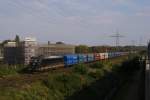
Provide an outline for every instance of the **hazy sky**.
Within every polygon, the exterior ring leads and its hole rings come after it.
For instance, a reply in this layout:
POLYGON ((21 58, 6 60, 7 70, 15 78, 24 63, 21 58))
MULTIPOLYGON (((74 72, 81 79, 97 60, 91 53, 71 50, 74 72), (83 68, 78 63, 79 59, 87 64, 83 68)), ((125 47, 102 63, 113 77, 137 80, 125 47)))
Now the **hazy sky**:
POLYGON ((117 30, 126 37, 121 39, 121 43, 125 45, 126 44, 131 44, 134 40, 138 45, 140 40, 144 45, 150 38, 150 0, 0 0, 0 40, 12 38, 17 34, 23 38, 29 36, 35 37, 41 42, 52 41, 50 42, 62 41, 73 44, 101 45, 106 44, 110 45, 114 45, 115 40, 109 37, 109 36, 113 35, 117 30))

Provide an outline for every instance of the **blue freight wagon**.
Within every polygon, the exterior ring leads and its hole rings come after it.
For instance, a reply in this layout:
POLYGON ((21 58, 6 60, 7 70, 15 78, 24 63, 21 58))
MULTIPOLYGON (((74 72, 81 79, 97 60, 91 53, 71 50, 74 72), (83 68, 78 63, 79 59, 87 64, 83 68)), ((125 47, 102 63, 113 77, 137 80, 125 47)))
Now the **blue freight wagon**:
POLYGON ((64 58, 64 62, 65 66, 73 65, 78 63, 78 56, 76 55, 65 55, 64 58))
POLYGON ((84 63, 86 58, 85 58, 84 54, 78 54, 78 63, 84 63))
POLYGON ((87 54, 83 54, 83 56, 84 62, 88 62, 88 59, 87 56, 88 58, 87 54))
POLYGON ((87 61, 90 62, 94 61, 94 54, 87 54, 87 61))
POLYGON ((80 60, 79 63, 82 63, 89 61, 87 59, 87 54, 79 54, 78 57, 79 59, 77 60, 80 60), (81 62, 81 61, 82 61, 83 62, 81 62))

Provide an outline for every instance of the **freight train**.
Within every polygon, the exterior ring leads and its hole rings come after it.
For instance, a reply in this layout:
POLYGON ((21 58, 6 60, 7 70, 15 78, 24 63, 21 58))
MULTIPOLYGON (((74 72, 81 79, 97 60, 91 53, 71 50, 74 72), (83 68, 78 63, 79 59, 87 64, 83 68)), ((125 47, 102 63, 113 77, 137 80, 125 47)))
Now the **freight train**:
POLYGON ((129 53, 127 52, 107 52, 103 53, 99 53, 83 54, 68 54, 63 56, 59 56, 43 57, 42 56, 36 57, 32 57, 31 61, 29 66, 30 70, 40 70, 49 69, 63 67, 65 68, 76 64, 83 63, 87 63, 97 61, 105 60, 121 56, 126 55, 129 53))

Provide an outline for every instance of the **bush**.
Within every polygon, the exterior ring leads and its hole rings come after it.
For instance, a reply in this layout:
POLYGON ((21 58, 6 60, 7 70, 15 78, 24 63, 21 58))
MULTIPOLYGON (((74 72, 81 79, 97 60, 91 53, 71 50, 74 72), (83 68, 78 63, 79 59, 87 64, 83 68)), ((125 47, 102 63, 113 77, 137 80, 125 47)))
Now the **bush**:
POLYGON ((92 63, 90 67, 93 68, 104 68, 104 64, 101 62, 97 62, 93 64, 92 63))
POLYGON ((14 75, 18 74, 24 67, 21 65, 7 66, 9 65, 1 65, 0 68, 0 76, 14 75))
POLYGON ((104 70, 97 70, 94 72, 90 72, 89 75, 90 76, 96 79, 99 79, 104 76, 104 70))
MULTIPOLYGON (((58 97, 59 99, 60 100, 61 100, 60 98, 62 98, 62 99, 63 100, 64 99, 63 97, 69 96, 73 94, 75 92, 81 89, 79 88, 82 88, 82 84, 81 80, 82 81, 79 75, 75 74, 71 74, 62 73, 55 75, 53 77, 53 75, 49 77, 49 79, 43 81, 46 87, 48 87, 51 92, 52 90, 52 94, 55 95, 57 95, 57 99, 58 97)), ((56 98, 55 100, 57 100, 56 98)))
POLYGON ((37 82, 33 84, 31 84, 31 86, 27 88, 23 91, 20 91, 20 93, 23 97, 23 100, 42 100, 42 99, 46 100, 48 97, 50 91, 49 91, 47 87, 45 87, 42 83, 38 82, 37 82))
POLYGON ((73 71, 82 75, 89 73, 88 72, 88 71, 87 67, 83 64, 77 64, 79 65, 75 65, 73 71))
POLYGON ((27 87, 22 90, 12 87, 6 88, 6 87, 3 89, 1 88, 3 91, 0 92, 0 99, 3 100, 55 100, 53 99, 48 99, 49 95, 49 93, 48 88, 43 86, 40 82, 36 82, 36 83, 26 86, 27 87))

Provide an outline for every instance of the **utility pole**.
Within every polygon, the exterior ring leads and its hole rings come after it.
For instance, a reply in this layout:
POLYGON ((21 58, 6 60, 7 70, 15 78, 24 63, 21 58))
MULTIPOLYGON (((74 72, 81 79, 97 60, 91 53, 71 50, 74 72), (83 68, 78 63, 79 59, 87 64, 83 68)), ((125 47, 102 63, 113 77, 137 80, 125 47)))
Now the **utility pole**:
POLYGON ((123 38, 124 36, 120 34, 119 33, 117 30, 116 34, 115 34, 109 37, 115 38, 116 44, 117 49, 118 48, 120 44, 120 38, 123 38))
POLYGON ((136 46, 135 42, 136 43, 135 39, 134 41, 133 39, 131 42, 132 43, 131 46, 136 46))
POLYGON ((135 42, 136 44, 135 40, 132 40, 131 43, 131 52, 134 52, 135 50, 135 45, 136 47, 135 42))
POLYGON ((143 39, 144 38, 140 37, 139 42, 139 46, 142 46, 142 43, 143 39))

